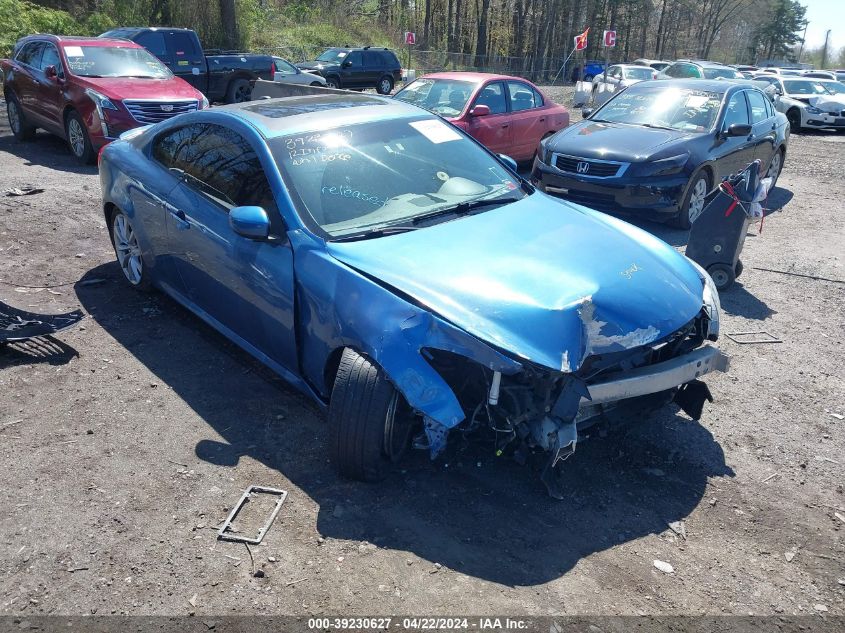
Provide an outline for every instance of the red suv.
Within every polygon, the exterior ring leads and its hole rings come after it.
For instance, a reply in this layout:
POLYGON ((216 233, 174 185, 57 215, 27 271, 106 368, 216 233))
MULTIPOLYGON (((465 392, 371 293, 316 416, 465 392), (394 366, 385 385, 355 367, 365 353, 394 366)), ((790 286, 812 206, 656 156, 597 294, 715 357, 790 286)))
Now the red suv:
POLYGON ((129 129, 162 121, 178 114, 207 107, 208 103, 203 94, 175 75, 147 50, 133 42, 115 39, 82 38, 35 34, 17 41, 11 59, 0 60, 4 93, 11 130, 19 141, 31 139, 38 127, 66 139, 73 155, 83 163, 94 163, 98 149, 129 129))

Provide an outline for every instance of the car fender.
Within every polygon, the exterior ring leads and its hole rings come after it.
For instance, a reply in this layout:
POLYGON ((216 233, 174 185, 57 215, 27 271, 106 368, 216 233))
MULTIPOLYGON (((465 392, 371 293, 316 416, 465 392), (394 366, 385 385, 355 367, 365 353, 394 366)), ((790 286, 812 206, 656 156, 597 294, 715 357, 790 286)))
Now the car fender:
POLYGON ((454 392, 423 355, 423 349, 446 350, 471 359, 493 371, 512 374, 523 369, 520 363, 507 357, 386 285, 339 261, 321 249, 317 240, 302 230, 288 232, 293 247, 296 282, 297 323, 296 327, 300 358, 300 368, 304 378, 325 400, 330 397, 332 372, 327 370, 338 351, 348 347, 365 354, 378 364, 413 409, 450 429, 464 420, 464 412, 454 392))

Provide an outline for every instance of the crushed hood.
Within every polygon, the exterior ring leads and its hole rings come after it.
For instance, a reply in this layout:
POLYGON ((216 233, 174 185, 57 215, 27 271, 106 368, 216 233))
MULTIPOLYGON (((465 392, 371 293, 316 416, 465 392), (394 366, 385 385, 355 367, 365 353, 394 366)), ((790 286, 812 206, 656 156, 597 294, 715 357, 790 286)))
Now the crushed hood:
POLYGON ((410 232, 357 242, 327 243, 331 256, 408 296, 469 333, 506 352, 561 372, 576 371, 588 355, 629 349, 657 341, 682 327, 700 312, 702 305, 702 281, 691 263, 669 245, 630 224, 537 192, 517 203, 410 232))
POLYGON ((641 160, 667 148, 673 144, 687 141, 692 135, 687 132, 625 124, 597 122, 586 120, 570 126, 559 132, 550 140, 549 147, 555 152, 583 158, 591 158, 626 161, 641 160))
POLYGON ((820 110, 840 116, 845 110, 845 95, 841 94, 835 95, 822 95, 809 98, 809 102, 812 106, 820 109, 820 110))

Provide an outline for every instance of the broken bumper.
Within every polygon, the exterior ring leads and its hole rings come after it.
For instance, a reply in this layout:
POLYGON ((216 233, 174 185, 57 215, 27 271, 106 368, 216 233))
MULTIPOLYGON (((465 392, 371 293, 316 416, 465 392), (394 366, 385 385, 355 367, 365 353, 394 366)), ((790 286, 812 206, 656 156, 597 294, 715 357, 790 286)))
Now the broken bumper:
POLYGON ((681 356, 659 363, 626 371, 617 378, 588 385, 590 399, 582 398, 581 407, 608 403, 656 393, 672 389, 697 379, 713 371, 726 372, 729 367, 729 357, 713 346, 704 346, 681 356))

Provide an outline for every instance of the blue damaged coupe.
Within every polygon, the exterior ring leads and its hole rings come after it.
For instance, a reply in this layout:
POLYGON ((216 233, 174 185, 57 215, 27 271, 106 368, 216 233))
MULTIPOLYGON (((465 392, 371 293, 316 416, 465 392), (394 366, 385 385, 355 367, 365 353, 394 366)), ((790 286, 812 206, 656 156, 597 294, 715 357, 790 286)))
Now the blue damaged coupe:
POLYGON ((509 158, 494 155, 462 131, 412 105, 376 96, 330 92, 251 102, 188 114, 130 133, 105 148, 100 157, 103 210, 119 264, 129 284, 139 289, 159 288, 326 408, 332 458, 341 475, 361 480, 379 480, 410 446, 428 450, 433 459, 445 449, 451 430, 495 432, 495 451, 522 460, 533 454, 546 460, 542 479, 554 497, 561 494, 558 463, 573 453, 581 430, 605 412, 625 401, 674 403, 697 420, 710 393, 701 376, 726 369, 727 360, 713 344, 719 332, 719 299, 709 275, 662 241, 622 221, 542 193, 518 176, 509 158))

